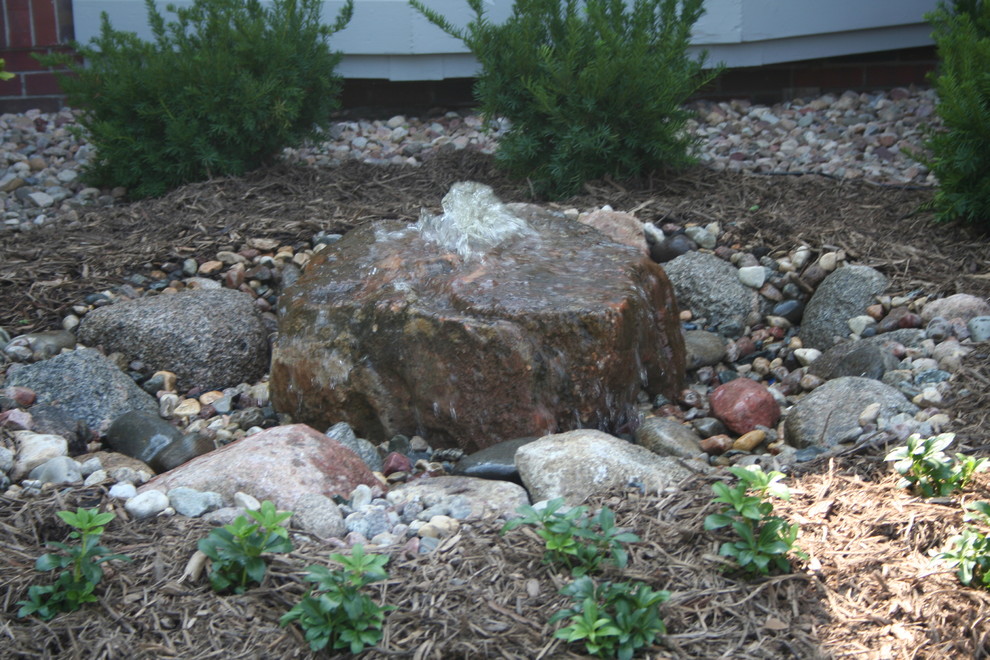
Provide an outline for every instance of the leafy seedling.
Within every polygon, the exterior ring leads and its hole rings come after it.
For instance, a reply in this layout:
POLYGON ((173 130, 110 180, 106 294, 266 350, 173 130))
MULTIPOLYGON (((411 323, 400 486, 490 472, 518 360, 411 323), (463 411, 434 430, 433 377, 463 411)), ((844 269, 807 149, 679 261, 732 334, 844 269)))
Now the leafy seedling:
POLYGON ((669 599, 669 591, 655 591, 643 582, 606 582, 597 586, 588 575, 576 579, 560 591, 574 601, 574 606, 557 611, 550 619, 550 624, 567 619, 571 623, 555 632, 555 636, 570 643, 583 642, 588 653, 601 658, 616 658, 627 660, 640 648, 651 645, 658 636, 666 632, 665 626, 659 614, 659 604, 669 599))
POLYGON ((78 508, 76 512, 58 511, 57 516, 74 529, 68 537, 80 543, 74 545, 58 542, 48 543, 63 552, 44 554, 35 563, 35 570, 46 572, 57 569, 61 570, 54 583, 47 585, 33 585, 29 587, 28 599, 20 602, 19 618, 34 615, 44 620, 51 620, 57 613, 75 611, 85 603, 98 601, 93 589, 103 578, 102 563, 113 560, 131 561, 126 555, 110 553, 108 549, 98 544, 107 523, 116 516, 109 512, 100 513, 95 509, 78 508))
POLYGON ((286 529, 279 524, 290 517, 292 512, 278 512, 272 502, 265 500, 259 510, 245 512, 256 522, 251 522, 241 515, 230 524, 211 531, 208 537, 199 541, 198 547, 211 561, 210 582, 215 592, 223 592, 232 589, 236 593, 243 593, 251 582, 260 584, 266 572, 266 563, 262 555, 266 553, 286 553, 292 551, 293 546, 286 529))
POLYGON ((294 621, 303 629, 306 640, 314 652, 329 646, 333 649, 346 649, 353 654, 361 652, 365 647, 376 645, 381 638, 385 614, 395 607, 377 604, 367 595, 360 592, 361 587, 389 578, 384 568, 389 559, 386 555, 365 555, 362 544, 354 545, 351 556, 335 553, 330 558, 341 565, 340 569, 332 570, 320 565, 309 566, 305 579, 315 584, 296 605, 280 619, 280 625, 284 626, 294 621))
POLYGON ((984 530, 990 528, 990 502, 983 501, 970 504, 965 507, 970 511, 963 518, 968 523, 979 523, 983 529, 972 524, 968 525, 960 534, 949 539, 947 550, 939 554, 935 557, 944 561, 950 566, 957 568, 957 576, 962 584, 969 586, 975 583, 990 590, 990 540, 984 530))
POLYGON ((565 512, 563 497, 548 501, 544 509, 538 510, 530 506, 522 506, 516 510, 521 516, 510 520, 503 526, 502 534, 526 524, 535 527, 535 533, 545 541, 544 562, 565 565, 575 577, 597 570, 602 561, 608 557, 616 567, 624 568, 628 560, 628 554, 622 544, 637 542, 641 539, 635 534, 616 527, 614 513, 606 506, 593 515, 589 515, 587 507, 582 506, 569 508, 565 512))
POLYGON ((785 500, 790 499, 790 491, 781 481, 784 475, 776 470, 766 474, 756 466, 748 468, 733 466, 728 470, 740 479, 733 487, 723 482, 717 482, 712 486, 715 496, 711 502, 723 505, 722 512, 708 515, 704 522, 704 530, 714 530, 731 526, 739 539, 722 543, 718 554, 734 559, 738 567, 748 572, 766 575, 774 568, 784 572, 790 569, 789 555, 793 554, 806 559, 806 554, 794 548, 799 530, 798 524, 789 524, 783 519, 773 515, 773 504, 765 498, 773 497, 785 500))
POLYGON ((954 434, 946 433, 924 439, 918 434, 911 435, 904 446, 896 448, 886 456, 885 461, 894 462, 894 468, 902 477, 897 486, 912 489, 923 497, 947 496, 965 488, 976 473, 985 471, 990 465, 986 459, 979 459, 957 453, 954 460, 944 452, 954 440, 954 434))

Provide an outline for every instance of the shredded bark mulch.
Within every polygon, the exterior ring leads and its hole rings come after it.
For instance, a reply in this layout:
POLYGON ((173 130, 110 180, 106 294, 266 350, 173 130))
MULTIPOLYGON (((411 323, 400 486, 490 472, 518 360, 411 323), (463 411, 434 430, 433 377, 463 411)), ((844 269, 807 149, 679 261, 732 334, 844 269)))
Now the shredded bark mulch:
MULTIPOLYGON (((960 586, 953 572, 931 558, 962 525, 961 502, 990 499, 990 479, 981 475, 964 494, 926 502, 895 486, 897 479, 883 459, 890 447, 866 447, 843 456, 802 465, 788 481, 795 496, 776 505, 776 513, 802 526, 798 544, 809 555, 788 574, 752 579, 727 571, 717 549, 728 536, 702 530, 703 517, 713 512, 711 479, 699 477, 659 496, 617 491, 589 503, 614 509, 619 523, 641 535, 625 570, 606 572, 605 579, 639 579, 672 594, 661 610, 668 631, 643 658, 917 658, 990 656, 990 592, 960 586)), ((331 548, 301 534, 291 555, 272 557, 265 583, 241 595, 215 595, 204 578, 183 577, 186 566, 210 525, 181 517, 134 522, 99 486, 0 501, 0 658, 279 658, 312 656, 297 627, 279 627, 278 618, 304 594, 306 566, 329 563, 331 548), (48 541, 64 541, 69 530, 54 513, 79 506, 97 506, 118 513, 103 536, 103 545, 134 560, 110 563, 94 604, 48 622, 15 616, 29 586, 47 579, 32 567, 48 541)), ((57 328, 63 315, 86 294, 119 285, 126 275, 147 272, 170 258, 212 257, 219 249, 239 249, 247 238, 274 238, 301 248, 316 231, 341 231, 381 217, 415 220, 422 205, 434 210, 453 181, 472 179, 491 183, 504 201, 532 201, 525 185, 503 179, 487 156, 465 152, 440 155, 416 170, 353 164, 323 170, 285 165, 235 178, 190 185, 159 199, 83 214, 75 225, 58 224, 0 238, 0 325, 16 333, 57 328)), ((987 239, 958 226, 933 224, 930 213, 918 211, 932 191, 836 180, 818 176, 764 176, 696 171, 634 183, 597 182, 558 206, 588 209, 607 204, 653 222, 719 222, 740 247, 765 246, 772 256, 804 243, 814 250, 843 249, 851 260, 878 268, 892 279, 892 292, 939 296, 962 292, 990 298, 990 250, 987 239)), ((363 656, 370 658, 579 658, 582 648, 556 640, 548 618, 569 601, 558 593, 570 576, 542 563, 542 542, 524 528, 500 536, 497 523, 474 521, 429 555, 405 556, 396 551, 388 566, 389 580, 370 589, 376 598, 397 608, 388 615, 382 642, 363 656)), ((990 389, 990 344, 977 345, 954 378, 956 397, 948 406, 961 451, 986 455, 990 389)))

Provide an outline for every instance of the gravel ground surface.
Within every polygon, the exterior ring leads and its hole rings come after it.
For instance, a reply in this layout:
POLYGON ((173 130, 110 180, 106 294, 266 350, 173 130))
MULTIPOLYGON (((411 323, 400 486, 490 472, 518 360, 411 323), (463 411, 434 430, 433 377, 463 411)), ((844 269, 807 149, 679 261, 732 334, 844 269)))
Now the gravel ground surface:
MULTIPOLYGON (((864 179, 887 184, 933 186, 934 176, 904 152, 919 148, 924 125, 937 123, 934 90, 897 88, 884 93, 845 93, 764 106, 742 101, 693 103, 699 117, 687 126, 700 139, 700 162, 717 170, 800 173, 818 173, 843 179, 864 179)), ((77 113, 69 108, 48 115, 37 111, 0 115, 0 199, 3 209, 0 231, 25 231, 68 213, 70 220, 86 207, 115 205, 126 196, 124 189, 102 190, 85 185, 80 176, 87 162, 94 157, 94 148, 74 134, 77 113)), ((423 118, 400 116, 374 121, 343 121, 332 124, 326 132, 327 140, 284 151, 285 160, 330 167, 348 160, 417 166, 433 152, 473 149, 492 154, 505 122, 486 128, 480 116, 449 112, 423 118)))

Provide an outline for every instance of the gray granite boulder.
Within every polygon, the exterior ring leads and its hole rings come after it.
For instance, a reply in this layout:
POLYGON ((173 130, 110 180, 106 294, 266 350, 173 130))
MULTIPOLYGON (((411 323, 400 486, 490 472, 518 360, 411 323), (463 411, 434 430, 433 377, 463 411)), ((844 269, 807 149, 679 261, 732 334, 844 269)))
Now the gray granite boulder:
POLYGON ((93 349, 77 349, 34 364, 26 365, 7 375, 5 385, 26 387, 35 391, 38 403, 52 405, 62 409, 75 418, 85 420, 89 427, 102 433, 114 419, 126 412, 135 410, 153 415, 158 415, 158 404, 155 398, 145 392, 104 355, 93 349))
POLYGON ((692 311, 695 316, 705 318, 709 327, 713 327, 719 334, 729 337, 739 337, 746 326, 759 321, 762 315, 763 305, 758 292, 740 283, 737 268, 712 254, 692 251, 665 263, 664 268, 673 286, 679 306, 692 311))
POLYGON ((851 334, 848 322, 850 318, 864 314, 867 307, 875 302, 877 297, 885 291, 889 281, 884 275, 869 266, 851 265, 837 269, 823 280, 806 306, 799 335, 805 347, 826 350, 851 334))
POLYGON ((523 482, 533 501, 563 498, 571 505, 578 505, 589 497, 615 488, 640 487, 652 494, 677 485, 697 474, 711 471, 706 464, 656 454, 645 448, 596 430, 581 429, 547 436, 521 447, 516 454, 516 464, 523 482))
POLYGON ((898 368, 899 361, 890 350, 883 347, 877 343, 862 341, 840 343, 827 350, 809 366, 808 373, 826 380, 847 376, 853 376, 881 380, 885 372, 898 368))
POLYGON ((788 411, 785 421, 786 440, 790 445, 801 448, 813 445, 827 448, 843 442, 852 441, 860 435, 859 417, 866 407, 873 403, 880 404, 879 416, 881 421, 900 413, 914 414, 919 410, 897 389, 873 379, 858 377, 841 377, 827 382, 804 397, 788 411))
POLYGON ((94 310, 85 316, 78 330, 79 341, 90 346, 101 345, 106 352, 120 352, 132 359, 138 359, 154 370, 168 370, 175 373, 182 388, 197 386, 207 389, 220 389, 259 379, 268 368, 268 335, 261 313, 247 294, 229 289, 196 290, 124 301, 94 310))

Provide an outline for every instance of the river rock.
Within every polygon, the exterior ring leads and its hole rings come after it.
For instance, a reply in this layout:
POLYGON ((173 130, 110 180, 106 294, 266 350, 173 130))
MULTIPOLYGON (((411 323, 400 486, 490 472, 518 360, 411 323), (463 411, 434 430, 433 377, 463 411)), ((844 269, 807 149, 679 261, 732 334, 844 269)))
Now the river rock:
POLYGON ((862 315, 865 311, 887 287, 888 281, 884 275, 869 266, 849 265, 836 270, 825 277, 806 306, 799 335, 805 347, 826 350, 851 334, 848 324, 850 318, 862 315))
POLYGON ((700 438, 692 428, 675 420, 659 417, 647 417, 636 430, 634 436, 637 444, 660 456, 677 456, 685 458, 695 458, 702 452, 700 445, 700 438))
POLYGON ((373 485, 378 483, 373 474, 356 454, 331 438, 307 426, 297 424, 272 428, 234 442, 208 454, 200 456, 177 468, 157 477, 141 487, 141 493, 154 489, 165 492, 179 486, 216 491, 222 495, 225 503, 231 503, 236 492, 245 491, 260 500, 271 500, 279 509, 294 510, 296 501, 305 493, 316 493, 331 497, 335 495, 346 497, 358 483, 373 485))
POLYGON ((383 460, 377 449, 369 440, 358 438, 347 422, 340 422, 327 429, 326 435, 336 440, 350 449, 362 459, 372 471, 383 471, 383 460))
POLYGON ((182 388, 220 389, 256 380, 265 373, 268 363, 268 334, 260 312, 247 294, 229 289, 184 291, 177 294, 146 297, 121 302, 93 310, 85 316, 78 330, 80 341, 88 345, 101 345, 106 351, 118 351, 133 359, 138 359, 152 369, 173 371, 182 388))
POLYGON ((89 427, 102 433, 116 417, 130 410, 138 410, 153 415, 157 414, 158 408, 156 400, 140 388, 125 374, 103 355, 94 349, 80 348, 34 364, 26 365, 7 375, 6 385, 28 387, 36 392, 38 402, 56 405, 77 419, 85 420, 89 427))
POLYGON ((960 319, 964 322, 976 317, 990 315, 990 303, 983 299, 969 294, 961 293, 930 301, 921 309, 921 316, 923 323, 927 324, 937 317, 942 317, 948 319, 960 319))
POLYGON ((801 399, 789 411, 785 421, 786 442, 801 449, 813 445, 827 448, 843 442, 851 441, 860 435, 859 418, 868 405, 875 403, 879 404, 878 415, 881 421, 900 413, 915 414, 919 409, 908 401, 902 393, 893 387, 872 379, 857 377, 843 377, 828 381, 801 399))
MULTIPOLYGON (((105 441, 108 447, 114 451, 137 459, 147 464, 157 473, 176 467, 179 463, 166 468, 158 458, 159 454, 168 446, 181 440, 183 436, 181 431, 158 416, 136 411, 129 411, 116 418, 107 430, 105 441)), ((187 460, 195 457, 190 455, 187 460)))
POLYGON ((759 426, 773 427, 781 416, 780 407, 770 391, 763 385, 748 378, 737 378, 719 386, 711 393, 709 400, 713 416, 723 422, 729 429, 738 434, 746 434, 759 426))
POLYGON ((454 467, 453 474, 479 478, 509 481, 522 484, 515 463, 515 455, 520 447, 536 440, 536 437, 525 437, 501 442, 463 457, 458 462, 454 467))
POLYGON ((347 532, 342 513, 337 504, 330 498, 320 494, 310 493, 301 495, 296 501, 292 521, 295 526, 322 539, 337 538, 342 538, 347 532))
MULTIPOLYGON (((684 356, 677 312, 670 284, 660 267, 634 249, 614 243, 595 230, 535 206, 517 204, 491 224, 484 218, 466 227, 449 227, 426 216, 417 227, 393 221, 361 226, 314 256, 297 282, 283 293, 279 305, 279 334, 273 352, 270 384, 273 405, 294 419, 320 427, 346 420, 360 435, 378 443, 398 434, 421 435, 434 447, 460 447, 469 453, 504 440, 577 427, 618 428, 635 418, 635 402, 643 385, 653 394, 674 395, 683 379, 684 356), (493 232, 501 241, 483 250, 484 259, 464 247, 493 232), (508 212, 515 221, 515 233, 503 232, 502 216, 508 212)), ((445 211, 457 199, 446 196, 445 211)))
POLYGON ((880 380, 886 371, 898 368, 899 361, 893 354, 876 343, 860 341, 838 344, 827 350, 809 366, 808 373, 827 380, 847 376, 854 376, 880 380))
POLYGON ((725 358, 727 349, 725 339, 718 334, 701 330, 690 330, 683 333, 686 353, 686 369, 693 370, 705 366, 715 366, 725 358))
POLYGON ((708 321, 706 325, 725 337, 739 337, 746 326, 759 321, 762 315, 762 299, 756 291, 739 282, 737 268, 712 254, 692 251, 676 258, 665 264, 664 268, 674 288, 677 300, 681 307, 691 310, 696 317, 703 317, 708 321))
POLYGON ((460 498, 467 501, 467 510, 463 512, 450 512, 452 516, 462 520, 476 520, 490 518, 504 518, 512 516, 519 507, 530 503, 526 490, 521 486, 515 483, 464 476, 440 476, 422 478, 392 487, 386 497, 388 501, 396 505, 404 505, 410 502, 417 502, 429 507, 435 503, 460 498))
POLYGON ((43 483, 49 483, 58 485, 78 482, 82 480, 82 475, 79 463, 68 456, 56 456, 39 465, 30 471, 28 478, 43 483))
POLYGON ((516 464, 525 486, 534 501, 563 498, 571 505, 578 505, 593 495, 603 493, 611 489, 638 486, 653 493, 674 487, 698 473, 708 472, 709 468, 704 463, 694 463, 695 471, 686 467, 683 459, 657 455, 645 448, 596 430, 581 429, 560 434, 546 436, 519 449, 516 455, 516 464))

